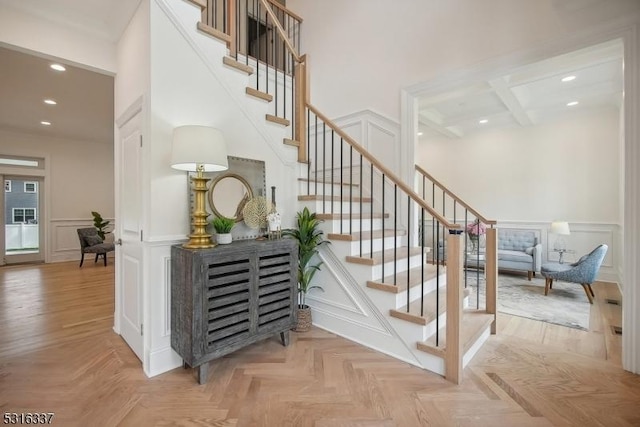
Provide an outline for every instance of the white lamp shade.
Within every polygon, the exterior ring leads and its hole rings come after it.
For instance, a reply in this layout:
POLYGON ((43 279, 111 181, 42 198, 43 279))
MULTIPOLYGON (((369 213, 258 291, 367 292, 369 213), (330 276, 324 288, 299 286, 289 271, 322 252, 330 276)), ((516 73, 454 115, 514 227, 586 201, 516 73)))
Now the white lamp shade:
POLYGON ((570 230, 568 222, 560 221, 553 221, 551 227, 551 232, 555 234, 562 235, 570 235, 570 230))
POLYGON ((204 126, 190 125, 175 128, 173 134, 171 161, 172 168, 181 170, 192 171, 196 171, 198 165, 203 165, 203 172, 211 172, 227 170, 228 165, 226 145, 221 131, 217 129, 204 126))

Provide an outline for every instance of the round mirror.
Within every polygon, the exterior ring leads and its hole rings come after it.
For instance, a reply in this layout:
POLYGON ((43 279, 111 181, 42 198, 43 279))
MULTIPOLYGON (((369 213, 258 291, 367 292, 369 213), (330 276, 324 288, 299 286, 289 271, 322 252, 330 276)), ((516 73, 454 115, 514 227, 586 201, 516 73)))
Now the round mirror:
POLYGON ((243 220, 243 216, 242 211, 245 205, 253 196, 251 188, 248 182, 242 177, 236 174, 229 173, 220 176, 212 182, 209 192, 209 204, 214 214, 219 217, 233 218, 237 223, 243 220))

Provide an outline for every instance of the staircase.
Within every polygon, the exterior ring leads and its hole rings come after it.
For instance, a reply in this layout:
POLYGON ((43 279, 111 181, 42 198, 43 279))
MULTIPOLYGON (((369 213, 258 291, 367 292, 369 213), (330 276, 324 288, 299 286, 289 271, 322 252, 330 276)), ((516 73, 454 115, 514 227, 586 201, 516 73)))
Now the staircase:
MULTIPOLYGON (((299 54, 301 18, 273 0, 188 0, 202 9, 202 18, 195 29, 227 44, 228 55, 220 59, 228 68, 247 76, 246 94, 259 102, 270 104, 264 120, 284 128, 287 134, 282 142, 296 150, 300 167, 298 210, 306 206, 322 219, 325 234, 332 243, 324 252, 341 264, 352 280, 361 287, 368 300, 388 322, 422 367, 443 375, 452 382, 461 383, 464 366, 490 334, 495 332, 497 258, 495 221, 487 220, 421 169, 416 170, 418 184, 414 190, 325 116, 309 102, 306 56, 299 54), (475 219, 488 225, 486 248, 483 253, 484 270, 463 268, 470 256, 468 236, 464 231, 475 219), (487 288, 484 304, 480 303, 478 290, 466 285, 468 274, 484 275, 487 288)), ((475 267, 480 266, 479 254, 475 267)))

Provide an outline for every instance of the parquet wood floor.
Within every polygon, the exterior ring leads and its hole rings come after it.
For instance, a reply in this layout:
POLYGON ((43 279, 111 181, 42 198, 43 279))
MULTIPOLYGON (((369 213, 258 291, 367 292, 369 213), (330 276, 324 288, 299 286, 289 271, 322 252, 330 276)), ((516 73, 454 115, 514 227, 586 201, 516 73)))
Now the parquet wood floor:
POLYGON ((640 426, 640 378, 620 369, 620 338, 611 333, 610 324, 619 324, 620 308, 603 303, 604 298, 620 297, 614 285, 597 283, 593 287, 597 297, 591 316, 592 331, 585 332, 500 314, 498 335, 492 336, 465 371, 465 382, 457 387, 442 378, 314 327, 310 333, 292 333, 290 346, 286 348, 274 337, 211 363, 208 383, 198 386, 194 372, 180 368, 148 380, 142 372, 140 362, 113 330, 113 266, 86 265, 80 270, 75 262, 49 265, 0 268, 0 405, 3 412, 55 412, 53 426, 307 426, 326 427, 361 426, 640 426))

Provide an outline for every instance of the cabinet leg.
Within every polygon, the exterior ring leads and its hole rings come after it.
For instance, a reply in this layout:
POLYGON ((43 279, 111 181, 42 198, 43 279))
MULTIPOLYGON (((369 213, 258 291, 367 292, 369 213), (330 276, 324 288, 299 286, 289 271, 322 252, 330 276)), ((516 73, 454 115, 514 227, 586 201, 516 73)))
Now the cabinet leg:
POLYGON ((207 380, 208 368, 208 363, 204 363, 199 366, 198 367, 198 382, 200 385, 205 384, 207 380))
POLYGON ((280 335, 283 346, 288 346, 289 344, 289 340, 290 332, 288 331, 284 331, 286 332, 281 332, 280 335))

